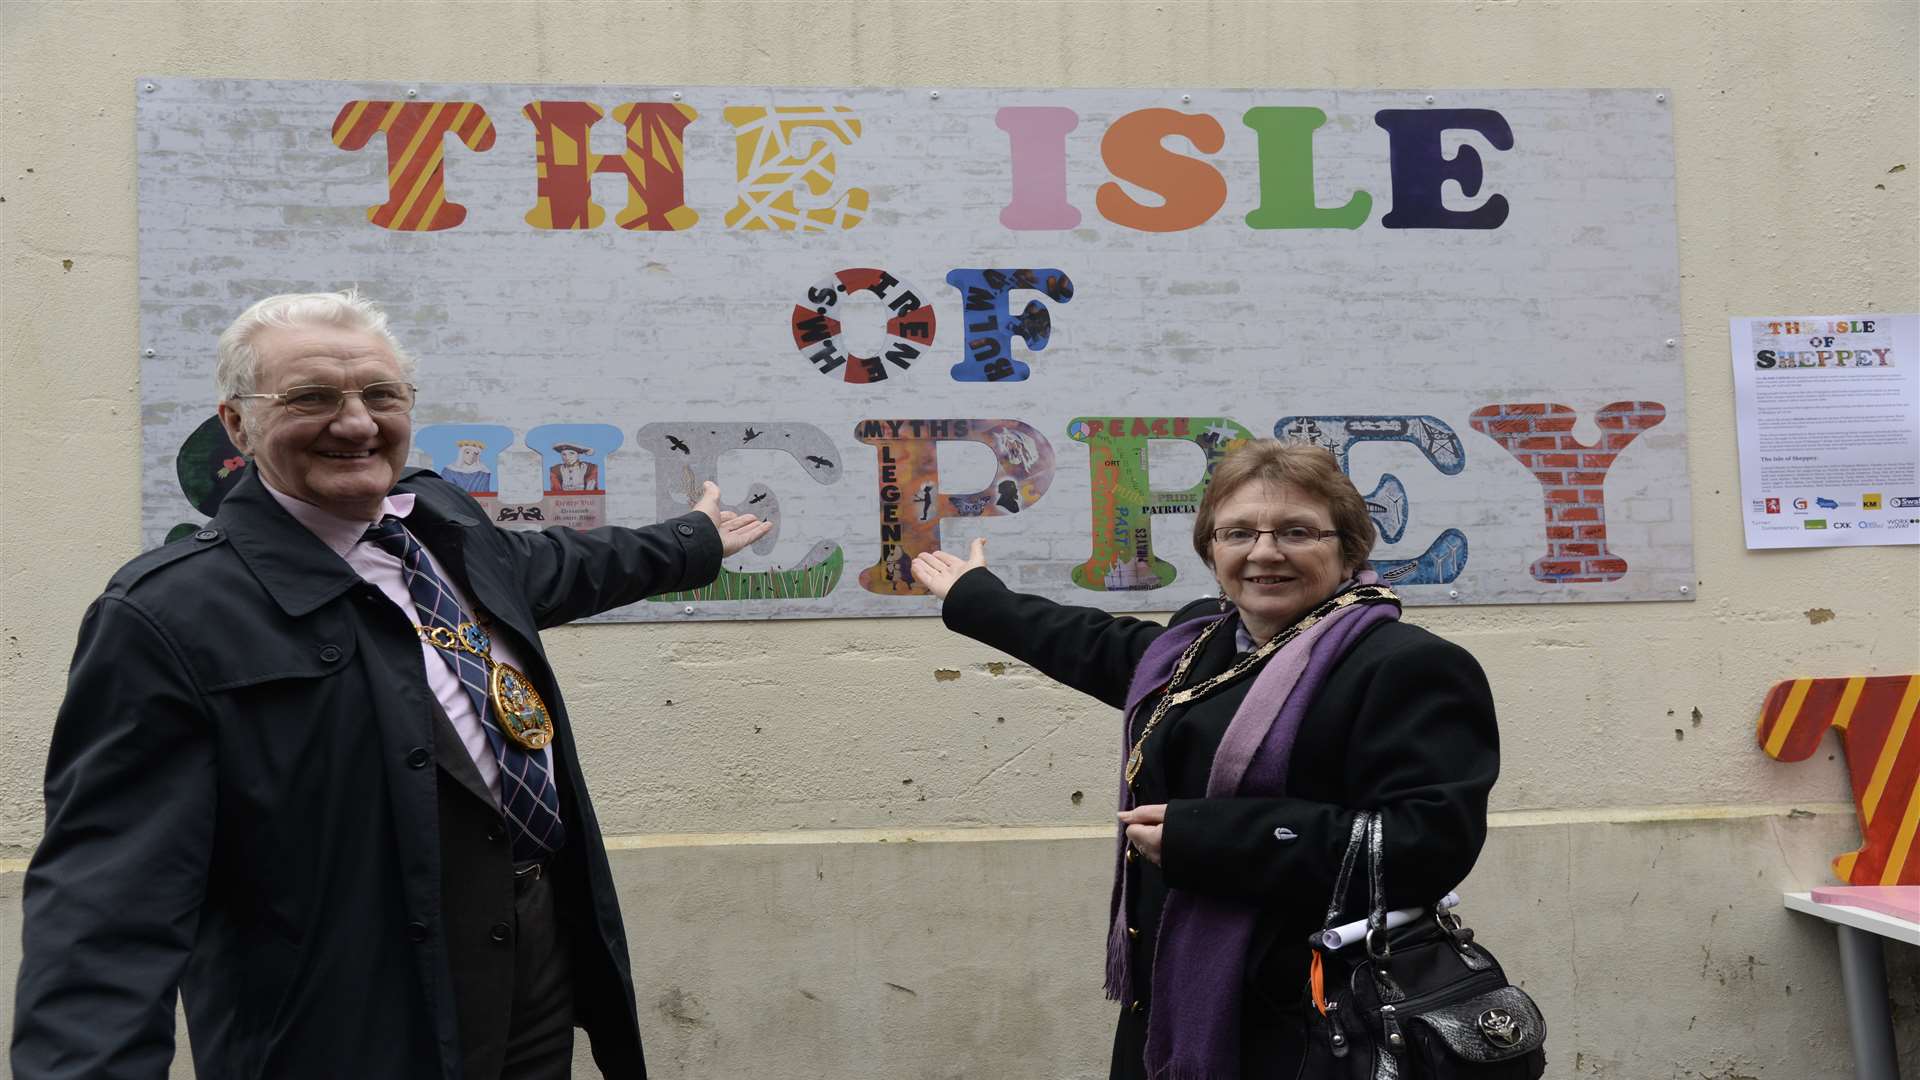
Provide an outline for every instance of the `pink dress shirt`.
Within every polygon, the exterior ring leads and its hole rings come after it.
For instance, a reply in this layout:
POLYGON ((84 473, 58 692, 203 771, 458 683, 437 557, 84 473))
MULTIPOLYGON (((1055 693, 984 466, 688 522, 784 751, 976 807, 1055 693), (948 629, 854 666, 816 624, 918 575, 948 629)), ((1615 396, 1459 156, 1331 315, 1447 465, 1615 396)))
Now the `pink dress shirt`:
MULTIPOLYGON (((411 493, 385 498, 375 521, 348 520, 267 486, 267 490, 290 514, 403 611, 410 624, 418 622, 419 613, 404 582, 402 561, 379 545, 360 541, 366 530, 388 514, 405 520, 413 509, 415 498, 411 493)), ((420 644, 427 681, 497 802, 499 797, 499 767, 485 731, 466 691, 437 649, 422 640, 420 644)), ((425 556, 465 612, 473 613, 471 599, 428 549, 425 556)), ((499 636, 492 636, 491 657, 525 671, 512 650, 499 636)), ((537 756, 552 775, 551 747, 527 753, 537 756)))

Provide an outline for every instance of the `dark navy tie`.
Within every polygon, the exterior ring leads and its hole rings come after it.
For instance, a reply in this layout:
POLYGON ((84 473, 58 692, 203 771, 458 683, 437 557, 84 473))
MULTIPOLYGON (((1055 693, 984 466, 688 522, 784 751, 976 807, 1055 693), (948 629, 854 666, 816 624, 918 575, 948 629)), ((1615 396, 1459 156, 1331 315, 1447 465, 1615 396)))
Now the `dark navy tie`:
MULTIPOLYGON (((501 808, 513 828, 512 843, 514 860, 524 862, 541 859, 565 844, 565 830, 559 816, 557 792, 545 754, 531 753, 505 735, 494 716, 488 687, 489 667, 479 656, 461 650, 435 647, 466 692, 486 734, 499 767, 501 808)), ((363 538, 402 559, 403 578, 424 626, 444 628, 458 636, 460 624, 472 622, 428 561, 424 549, 397 517, 389 516, 366 532, 363 538)))

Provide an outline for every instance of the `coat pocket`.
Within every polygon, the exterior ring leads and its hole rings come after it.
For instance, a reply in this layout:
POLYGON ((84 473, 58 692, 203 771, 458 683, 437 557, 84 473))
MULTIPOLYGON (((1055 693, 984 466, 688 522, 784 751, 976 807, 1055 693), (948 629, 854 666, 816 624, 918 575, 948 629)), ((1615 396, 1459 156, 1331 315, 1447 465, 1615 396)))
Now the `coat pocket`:
POLYGON ((233 640, 199 643, 190 658, 200 684, 208 694, 226 694, 282 680, 303 680, 325 678, 350 666, 359 647, 354 627, 341 618, 312 618, 270 633, 247 633, 243 627, 235 630, 233 640))

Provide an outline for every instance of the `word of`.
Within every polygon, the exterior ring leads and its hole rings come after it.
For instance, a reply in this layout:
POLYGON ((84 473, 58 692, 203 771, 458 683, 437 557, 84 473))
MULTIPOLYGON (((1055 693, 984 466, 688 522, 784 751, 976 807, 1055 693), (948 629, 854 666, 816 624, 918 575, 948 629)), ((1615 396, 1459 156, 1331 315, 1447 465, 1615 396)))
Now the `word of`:
MULTIPOLYGON (((806 289, 805 300, 793 308, 790 321, 794 345, 818 372, 857 385, 886 380, 890 365, 904 372, 934 344, 937 318, 924 293, 881 268, 846 268, 806 289), (844 347, 842 322, 837 316, 843 299, 864 292, 887 306, 886 343, 879 356, 857 356, 844 347)), ((1050 340, 1052 323, 1048 306, 1031 298, 1019 314, 1012 313, 1009 294, 1016 290, 1041 292, 1059 304, 1073 300, 1073 282, 1061 270, 1020 268, 960 268, 947 273, 945 281, 963 295, 967 357, 950 369, 949 375, 957 382, 1026 381, 1031 371, 1029 364, 1014 358, 1012 341, 1017 336, 1031 352, 1043 350, 1050 340)))

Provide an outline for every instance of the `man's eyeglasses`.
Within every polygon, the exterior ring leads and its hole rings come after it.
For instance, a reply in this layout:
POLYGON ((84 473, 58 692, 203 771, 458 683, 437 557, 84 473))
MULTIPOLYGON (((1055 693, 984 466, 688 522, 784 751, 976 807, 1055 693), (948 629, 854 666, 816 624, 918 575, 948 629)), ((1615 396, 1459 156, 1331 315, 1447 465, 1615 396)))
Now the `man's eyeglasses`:
POLYGON ((1226 549, 1252 548, 1263 534, 1272 536, 1277 546, 1289 550, 1305 550, 1325 539, 1336 537, 1341 534, 1336 530, 1324 530, 1302 526, 1292 526, 1279 529, 1265 530, 1242 527, 1219 528, 1212 531, 1212 538, 1215 546, 1226 549))
POLYGON ((332 417, 343 408, 347 396, 358 396, 369 413, 404 413, 411 410, 416 400, 416 387, 406 382, 388 381, 369 384, 355 391, 328 385, 297 386, 276 394, 235 394, 235 399, 267 399, 283 407, 290 413, 304 417, 332 417))

